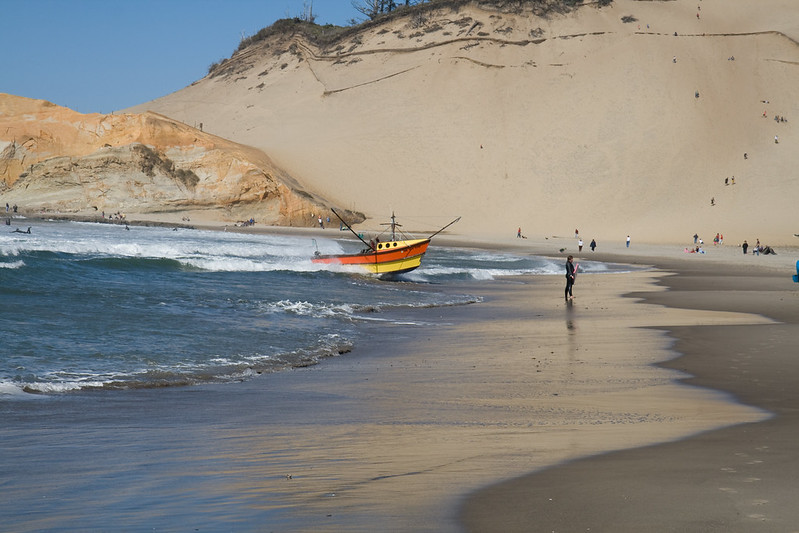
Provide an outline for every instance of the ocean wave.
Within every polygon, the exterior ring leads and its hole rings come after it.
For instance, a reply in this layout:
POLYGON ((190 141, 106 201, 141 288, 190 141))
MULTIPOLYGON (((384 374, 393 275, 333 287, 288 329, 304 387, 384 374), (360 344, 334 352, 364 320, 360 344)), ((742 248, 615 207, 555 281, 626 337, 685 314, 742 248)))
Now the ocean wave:
POLYGON ((113 375, 94 374, 52 373, 34 380, 30 378, 0 382, 0 397, 24 394, 45 395, 94 390, 114 390, 147 389, 244 381, 261 374, 271 373, 290 368, 302 368, 318 364, 321 360, 350 352, 353 347, 352 341, 337 334, 329 334, 324 336, 313 346, 275 354, 225 357, 217 356, 209 359, 207 363, 189 363, 175 364, 170 367, 154 368, 113 375))
POLYGON ((16 260, 18 261, 6 262, 0 262, 0 268, 11 269, 18 269, 24 267, 25 265, 24 261, 20 260, 16 260))
MULTIPOLYGON (((335 303, 283 300, 275 302, 268 302, 261 305, 262 310, 268 313, 288 313, 300 316, 309 316, 315 318, 342 318, 350 320, 365 319, 364 315, 404 309, 419 309, 467 305, 480 302, 484 299, 478 296, 463 294, 426 294, 420 296, 418 300, 401 302, 378 302, 366 304, 346 303, 335 303)), ((371 316, 368 320, 374 320, 371 316)))

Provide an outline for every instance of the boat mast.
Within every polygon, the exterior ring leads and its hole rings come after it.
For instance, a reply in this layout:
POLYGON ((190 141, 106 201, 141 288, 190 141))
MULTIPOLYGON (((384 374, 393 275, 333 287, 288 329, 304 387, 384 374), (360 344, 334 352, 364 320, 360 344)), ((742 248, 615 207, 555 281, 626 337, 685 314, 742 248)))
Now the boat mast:
POLYGON ((396 236, 395 229, 402 226, 401 224, 396 223, 395 219, 395 215, 393 211, 392 212, 391 219, 391 223, 384 223, 380 225, 386 225, 391 227, 391 241, 396 241, 396 236))

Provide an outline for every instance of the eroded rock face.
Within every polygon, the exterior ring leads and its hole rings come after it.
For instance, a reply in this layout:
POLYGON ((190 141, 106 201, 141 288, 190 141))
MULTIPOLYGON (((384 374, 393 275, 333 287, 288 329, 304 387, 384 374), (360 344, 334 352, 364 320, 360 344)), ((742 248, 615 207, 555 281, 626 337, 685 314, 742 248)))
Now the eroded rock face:
MULTIPOLYGON (((195 210, 213 211, 221 221, 254 218, 265 224, 307 226, 315 225, 312 215, 328 210, 325 200, 303 189, 297 181, 280 169, 262 151, 222 139, 155 113, 114 115, 82 114, 44 101, 0 94, 0 194, 5 202, 17 204, 29 211, 71 213, 94 211, 144 213, 195 210)), ((358 220, 358 214, 349 213, 353 220, 358 220)))

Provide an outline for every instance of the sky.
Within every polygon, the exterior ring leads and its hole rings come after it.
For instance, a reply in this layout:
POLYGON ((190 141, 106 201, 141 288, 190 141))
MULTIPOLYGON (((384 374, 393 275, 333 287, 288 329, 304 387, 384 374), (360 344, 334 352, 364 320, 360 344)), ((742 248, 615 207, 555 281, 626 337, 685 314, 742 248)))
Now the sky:
POLYGON ((363 19, 348 0, 0 0, 0 92, 48 101, 84 113, 109 113, 143 103, 176 91, 204 77, 212 63, 231 56, 244 36, 250 36, 279 19, 300 16, 306 4, 312 5, 317 24, 349 25, 352 19, 363 19))

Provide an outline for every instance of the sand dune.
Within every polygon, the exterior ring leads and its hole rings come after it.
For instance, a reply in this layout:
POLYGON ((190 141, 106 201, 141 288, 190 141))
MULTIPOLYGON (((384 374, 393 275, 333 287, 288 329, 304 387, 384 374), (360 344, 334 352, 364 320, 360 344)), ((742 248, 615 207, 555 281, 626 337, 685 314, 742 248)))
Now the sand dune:
POLYGON ((584 6, 572 13, 537 17, 528 12, 514 13, 483 10, 475 4, 429 11, 422 26, 405 16, 372 26, 322 51, 298 36, 257 43, 233 56, 223 75, 209 76, 180 91, 134 108, 153 110, 235 141, 260 148, 309 188, 341 205, 382 219, 393 211, 422 226, 464 215, 456 231, 485 237, 512 236, 519 225, 530 236, 571 234, 576 226, 589 240, 622 241, 628 233, 639 242, 686 242, 696 231, 707 240, 720 231, 730 244, 758 238, 773 245, 795 244, 799 226, 793 215, 799 186, 793 175, 799 161, 794 121, 799 121, 799 105, 792 93, 799 82, 799 5, 788 0, 678 0, 666 2, 616 1, 609 7, 584 6), (774 115, 785 116, 789 122, 775 122, 774 115), (735 185, 724 185, 734 175, 735 185))

